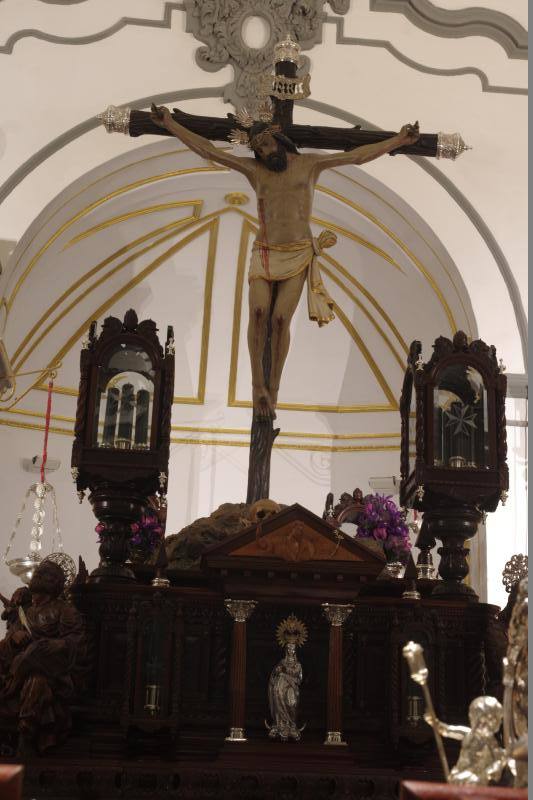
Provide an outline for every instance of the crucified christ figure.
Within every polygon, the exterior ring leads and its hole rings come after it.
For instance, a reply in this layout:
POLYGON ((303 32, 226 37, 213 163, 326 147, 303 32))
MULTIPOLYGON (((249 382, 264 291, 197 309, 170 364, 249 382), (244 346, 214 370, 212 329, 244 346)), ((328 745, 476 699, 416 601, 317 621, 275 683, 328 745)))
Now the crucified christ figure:
POLYGON ((208 140, 176 122, 167 108, 152 106, 151 120, 180 140, 193 151, 204 158, 234 169, 245 176, 256 193, 260 228, 253 246, 249 275, 249 311, 248 343, 251 362, 254 416, 263 421, 274 419, 282 370, 289 350, 291 321, 307 280, 307 290, 309 317, 321 326, 333 319, 333 303, 322 282, 317 258, 322 249, 333 245, 336 240, 335 234, 325 230, 315 239, 312 234, 310 224, 314 191, 321 171, 331 168, 351 164, 363 164, 403 146, 414 144, 419 138, 419 123, 403 126, 399 133, 381 142, 361 146, 347 152, 330 154, 299 152, 293 142, 284 135, 278 126, 260 121, 251 124, 248 138, 255 157, 240 157, 218 149, 208 140), (269 385, 264 381, 263 356, 270 321, 271 325, 271 367, 269 385), (277 288, 273 307, 271 303, 274 284, 277 288))

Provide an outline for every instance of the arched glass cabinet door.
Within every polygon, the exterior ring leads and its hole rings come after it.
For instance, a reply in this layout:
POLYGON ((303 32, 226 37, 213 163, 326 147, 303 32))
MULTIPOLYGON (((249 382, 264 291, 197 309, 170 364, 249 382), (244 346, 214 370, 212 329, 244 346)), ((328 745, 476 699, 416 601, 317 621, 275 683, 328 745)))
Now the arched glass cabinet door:
POLYGON ((148 450, 151 446, 154 405, 154 370, 151 358, 140 345, 131 343, 120 343, 107 353, 103 363, 98 369, 96 392, 95 417, 93 428, 93 446, 104 448, 148 450))
POLYGON ((443 367, 437 374, 433 394, 433 466, 457 469, 466 468, 485 468, 491 465, 488 424, 488 398, 487 391, 482 375, 475 367, 466 363, 455 362, 443 367))

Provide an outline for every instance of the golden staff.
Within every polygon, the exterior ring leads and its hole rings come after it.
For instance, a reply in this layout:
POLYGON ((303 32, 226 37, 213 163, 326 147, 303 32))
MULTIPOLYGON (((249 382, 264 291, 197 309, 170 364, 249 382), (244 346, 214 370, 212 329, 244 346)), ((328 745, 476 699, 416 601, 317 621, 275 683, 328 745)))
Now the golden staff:
MULTIPOLYGON (((403 654, 408 663, 412 680, 422 687, 428 715, 436 722, 437 720, 430 693, 427 685, 428 671, 424 658, 422 646, 410 640, 403 648, 403 654)), ((433 731, 439 756, 446 781, 449 779, 449 768, 441 735, 438 731, 436 725, 432 725, 433 731)))
POLYGON ((29 635, 33 637, 33 634, 26 615, 24 610, 22 606, 18 606, 18 613, 19 619, 21 623, 28 633, 29 635))

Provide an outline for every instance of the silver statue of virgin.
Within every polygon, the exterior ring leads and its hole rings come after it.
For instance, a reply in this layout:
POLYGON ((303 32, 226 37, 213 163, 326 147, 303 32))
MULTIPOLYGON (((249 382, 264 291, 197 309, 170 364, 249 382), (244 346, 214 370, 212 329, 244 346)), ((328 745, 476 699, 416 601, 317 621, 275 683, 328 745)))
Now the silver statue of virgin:
POLYGON ((305 726, 299 727, 297 721, 300 696, 300 686, 303 678, 302 667, 297 657, 296 647, 303 644, 307 637, 307 631, 305 625, 291 615, 278 626, 277 633, 278 643, 283 646, 285 650, 283 658, 276 664, 270 675, 268 687, 268 698, 272 724, 266 723, 270 738, 280 738, 282 742, 292 739, 298 741, 305 726))

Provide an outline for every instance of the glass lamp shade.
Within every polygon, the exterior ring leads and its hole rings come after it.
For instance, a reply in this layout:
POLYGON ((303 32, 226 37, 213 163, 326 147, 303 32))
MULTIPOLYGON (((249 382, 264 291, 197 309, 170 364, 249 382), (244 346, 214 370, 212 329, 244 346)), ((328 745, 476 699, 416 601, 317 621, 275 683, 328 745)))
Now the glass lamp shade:
POLYGON ((93 445, 102 448, 147 450, 151 445, 152 421, 154 407, 154 378, 155 372, 150 357, 139 345, 121 343, 115 347, 103 365, 98 370, 94 425, 93 430, 93 445))
POLYGON ((11 573, 20 579, 25 585, 29 585, 35 570, 42 561, 42 557, 38 554, 30 553, 22 557, 9 560, 6 563, 11 573))
POLYGON ((434 445, 433 466, 456 469, 471 468, 485 468, 489 463, 489 448, 487 398, 487 391, 481 374, 474 367, 461 363, 453 363, 441 370, 438 375, 438 379, 433 391, 433 439, 434 445))
POLYGON ((58 517, 56 497, 54 487, 46 481, 32 484, 26 492, 21 508, 10 536, 4 556, 4 560, 11 573, 20 579, 24 584, 29 584, 36 568, 43 560, 41 553, 43 545, 43 536, 46 518, 46 501, 49 496, 51 503, 51 522, 53 526, 52 530, 51 549, 55 550, 56 542, 62 550, 62 540, 58 517), (10 559, 8 557, 16 538, 20 543, 20 539, 17 535, 22 522, 26 515, 26 508, 30 502, 33 509, 31 518, 32 522, 28 550, 24 556, 10 559))

